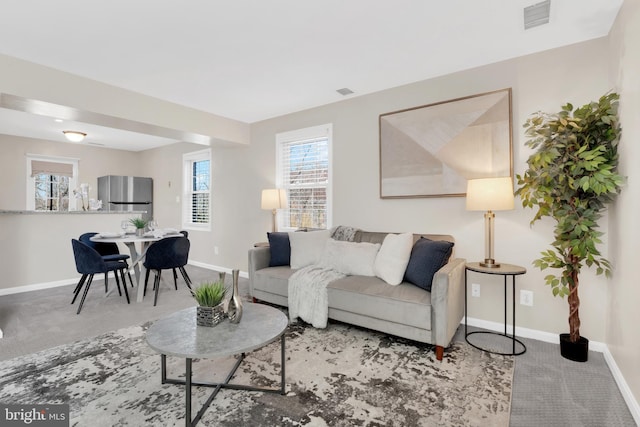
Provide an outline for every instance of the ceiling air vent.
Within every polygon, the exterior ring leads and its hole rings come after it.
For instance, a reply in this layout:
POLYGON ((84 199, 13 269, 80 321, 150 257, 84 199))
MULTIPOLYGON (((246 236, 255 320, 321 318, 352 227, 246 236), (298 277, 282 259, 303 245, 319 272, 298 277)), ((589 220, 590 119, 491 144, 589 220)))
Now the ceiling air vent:
POLYGON ((355 93, 353 91, 348 88, 341 88, 343 89, 338 89, 337 92, 342 95, 345 96, 355 93))
POLYGON ((524 8, 524 26, 525 30, 534 27, 549 23, 550 9, 550 0, 544 1, 524 8))

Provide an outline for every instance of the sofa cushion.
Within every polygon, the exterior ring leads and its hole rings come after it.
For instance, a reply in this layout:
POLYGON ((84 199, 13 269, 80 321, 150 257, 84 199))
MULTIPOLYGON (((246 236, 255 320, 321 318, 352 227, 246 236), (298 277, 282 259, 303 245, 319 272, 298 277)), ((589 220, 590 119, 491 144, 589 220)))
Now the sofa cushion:
POLYGON ((288 278, 296 271, 287 266, 279 266, 277 267, 271 267, 265 268, 255 271, 255 278, 253 282, 254 289, 264 291, 285 297, 288 295, 288 278))
POLYGON ((380 249, 376 257, 373 268, 375 275, 391 285, 397 285, 402 282, 409 259, 413 243, 413 234, 409 233, 404 233, 400 234, 389 234, 385 237, 380 249))
POLYGON ((269 267, 281 266, 285 266, 290 264, 291 251, 288 232, 268 232, 267 235, 270 248, 270 260, 269 267))
POLYGON ((333 309, 341 310, 406 325, 414 326, 418 328, 431 329, 431 294, 409 283, 404 282, 396 286, 390 286, 382 280, 376 277, 352 276, 347 276, 332 282, 327 286, 329 306, 333 309))
POLYGON ((331 269, 347 275, 351 275, 374 276, 373 267, 376 256, 381 244, 364 243, 360 243, 328 239, 320 264, 322 267, 331 269))
POLYGON ((310 265, 319 263, 323 254, 325 245, 330 236, 330 230, 320 230, 322 231, 300 232, 288 232, 291 250, 291 255, 290 264, 292 269, 298 269, 310 265))
POLYGON ((435 241, 422 237, 414 244, 406 271, 404 280, 428 291, 431 291, 432 282, 434 274, 443 266, 447 263, 451 255, 454 243, 445 241, 435 241))

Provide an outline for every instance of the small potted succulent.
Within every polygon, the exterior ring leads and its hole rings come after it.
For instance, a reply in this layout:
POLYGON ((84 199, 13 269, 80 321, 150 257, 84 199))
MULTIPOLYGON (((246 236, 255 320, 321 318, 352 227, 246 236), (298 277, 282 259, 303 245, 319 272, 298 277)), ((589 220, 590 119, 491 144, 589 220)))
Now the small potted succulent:
POLYGON ((132 218, 128 221, 136 228, 136 233, 138 236, 142 236, 148 223, 148 220, 141 218, 132 218))
POLYGON ((226 289, 223 280, 211 282, 206 282, 201 284, 191 292, 198 304, 197 309, 197 324, 201 326, 208 326, 213 327, 222 321, 225 317, 224 306, 224 301, 226 293, 226 289))

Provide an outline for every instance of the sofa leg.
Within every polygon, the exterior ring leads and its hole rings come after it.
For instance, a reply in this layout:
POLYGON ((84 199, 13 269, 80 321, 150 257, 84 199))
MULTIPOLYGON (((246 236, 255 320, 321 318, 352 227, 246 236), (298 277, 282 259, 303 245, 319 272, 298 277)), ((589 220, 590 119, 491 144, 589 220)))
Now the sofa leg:
POLYGON ((436 346, 435 349, 436 355, 436 359, 440 361, 444 360, 443 359, 444 349, 444 347, 440 346, 436 346))

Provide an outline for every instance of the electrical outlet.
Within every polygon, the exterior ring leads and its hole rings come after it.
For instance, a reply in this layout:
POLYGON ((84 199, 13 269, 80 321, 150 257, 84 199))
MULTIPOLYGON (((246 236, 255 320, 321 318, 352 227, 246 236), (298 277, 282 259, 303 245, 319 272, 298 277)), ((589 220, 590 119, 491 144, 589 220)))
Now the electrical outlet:
POLYGON ((473 284, 472 285, 472 289, 471 293, 473 297, 480 297, 480 284, 475 283, 473 284))
POLYGON ((219 250, 218 246, 214 246, 214 254, 217 255, 219 254, 219 250))
POLYGON ((531 291, 525 290, 521 290, 520 293, 520 304, 522 305, 529 306, 533 306, 533 292, 531 291))

